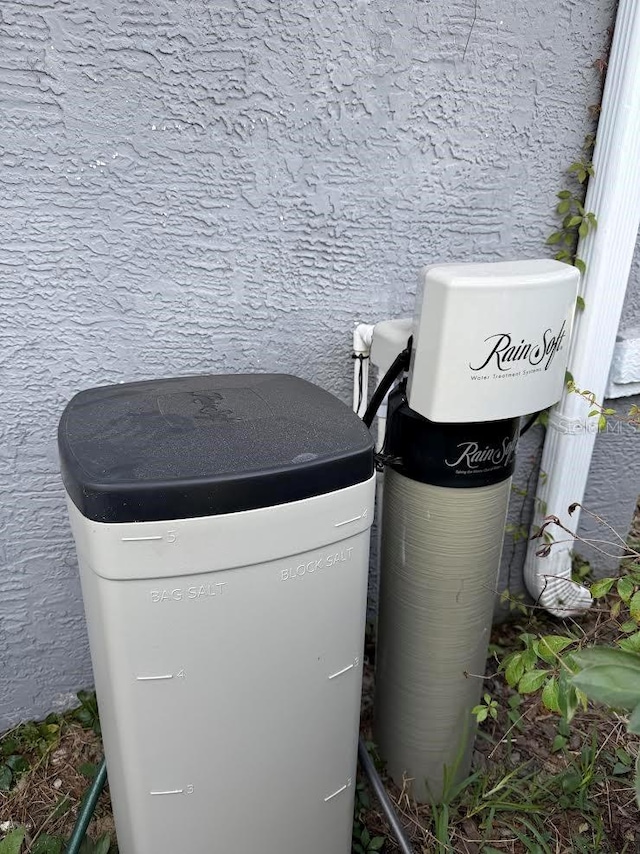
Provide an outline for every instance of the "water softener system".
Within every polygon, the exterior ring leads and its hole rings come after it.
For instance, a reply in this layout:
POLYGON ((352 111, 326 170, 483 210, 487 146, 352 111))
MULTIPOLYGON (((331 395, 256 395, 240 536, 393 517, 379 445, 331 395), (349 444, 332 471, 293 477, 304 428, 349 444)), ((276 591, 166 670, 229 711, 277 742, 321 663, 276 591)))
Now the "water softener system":
POLYGON ((418 801, 440 800, 447 786, 468 776, 474 733, 472 708, 480 701, 520 419, 551 406, 562 394, 579 274, 575 268, 549 259, 508 263, 439 265, 425 269, 415 320, 408 377, 390 394, 383 460, 387 461, 383 495, 381 569, 377 652, 374 738, 390 775, 399 785, 410 780, 413 794, 418 801))
POLYGON ((64 411, 59 430, 61 464, 77 551, 120 854, 254 854, 348 854, 351 844, 368 568, 369 537, 374 497, 373 442, 363 422, 335 397, 308 382, 286 375, 257 375, 180 377, 92 389, 78 393, 64 411))
MULTIPOLYGON (((260 374, 171 378, 81 391, 66 407, 58 429, 61 466, 79 564, 120 854, 174 854, 186 847, 191 854, 348 854, 351 847, 369 548, 374 496, 373 443, 366 425, 333 396, 294 376, 260 374)), ((389 464, 385 476, 374 734, 389 772, 398 783, 411 777, 416 798, 441 797, 446 773, 453 780, 466 775, 472 742, 472 709, 480 695, 520 416, 552 405, 562 390, 578 276, 576 269, 550 260, 513 263, 435 266, 424 272, 421 302, 412 331, 412 348, 399 353, 368 407, 365 424, 404 368, 409 374, 391 394, 383 459, 389 464)), ((404 851, 411 851, 362 743, 360 756, 404 851)), ((103 766, 79 817, 68 851, 76 854, 104 778, 103 766)))

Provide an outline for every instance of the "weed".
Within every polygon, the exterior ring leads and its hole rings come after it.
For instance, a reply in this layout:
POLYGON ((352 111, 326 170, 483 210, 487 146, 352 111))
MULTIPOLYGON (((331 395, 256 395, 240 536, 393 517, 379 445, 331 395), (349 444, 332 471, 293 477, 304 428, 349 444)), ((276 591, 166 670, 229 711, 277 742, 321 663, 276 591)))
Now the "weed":
MULTIPOLYGON (((43 833, 31 842, 29 848, 30 854, 62 854, 65 844, 64 840, 58 837, 43 833)), ((79 850, 80 854, 118 854, 116 845, 112 843, 109 834, 103 834, 95 840, 87 836, 83 841, 79 850)), ((26 827, 20 827, 11 831, 0 843, 0 854, 22 854, 24 845, 29 843, 26 827)), ((379 850, 370 848, 364 850, 372 851, 379 850)))
POLYGON ((33 759, 37 760, 44 758, 57 746, 60 736, 60 718, 56 715, 50 715, 41 723, 29 722, 18 726, 6 733, 0 739, 0 792, 7 792, 31 766, 33 759))
POLYGON ((73 718, 83 725, 84 727, 92 729, 97 735, 101 735, 98 706, 95 692, 81 691, 76 694, 81 705, 72 712, 73 718))

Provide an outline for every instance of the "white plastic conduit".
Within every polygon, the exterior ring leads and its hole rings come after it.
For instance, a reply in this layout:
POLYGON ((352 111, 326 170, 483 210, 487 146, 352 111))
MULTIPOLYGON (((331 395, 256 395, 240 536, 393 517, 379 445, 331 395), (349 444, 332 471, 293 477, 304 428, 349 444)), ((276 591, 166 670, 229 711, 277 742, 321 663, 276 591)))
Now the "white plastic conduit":
MULTIPOLYGON (((603 400, 640 222, 640 3, 636 0, 620 0, 593 160, 595 175, 589 183, 585 207, 597 215, 598 228, 580 243, 578 253, 587 265, 580 290, 587 306, 577 316, 569 358, 569 368, 579 389, 592 391, 597 401, 603 400)), ((578 510, 569 518, 568 505, 583 500, 597 429, 597 417, 589 418, 590 405, 578 394, 565 391, 559 403, 551 410, 537 492, 535 530, 546 515, 554 514, 574 531, 578 524, 578 510)), ((573 542, 558 530, 558 541, 546 558, 535 554, 543 544, 540 540, 531 540, 524 571, 526 587, 538 603, 557 616, 568 616, 582 612, 592 603, 589 591, 571 581, 571 554, 573 542)))
POLYGON ((353 410, 361 418, 364 414, 367 406, 368 398, 369 358, 374 329, 374 325, 368 324, 359 324, 354 328, 353 338, 354 376, 353 399, 353 410))

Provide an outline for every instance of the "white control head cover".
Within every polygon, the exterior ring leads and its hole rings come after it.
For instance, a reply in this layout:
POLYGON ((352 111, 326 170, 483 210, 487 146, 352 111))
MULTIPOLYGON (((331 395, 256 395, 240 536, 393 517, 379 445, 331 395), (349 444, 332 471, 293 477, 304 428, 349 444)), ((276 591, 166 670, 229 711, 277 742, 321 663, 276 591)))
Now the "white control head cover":
POLYGON ((579 281, 579 271, 574 267, 551 259, 525 261, 434 265, 423 270, 415 317, 412 359, 408 382, 408 401, 411 408, 431 420, 439 422, 480 422, 516 417, 547 408, 559 399, 564 384, 570 337, 579 281))

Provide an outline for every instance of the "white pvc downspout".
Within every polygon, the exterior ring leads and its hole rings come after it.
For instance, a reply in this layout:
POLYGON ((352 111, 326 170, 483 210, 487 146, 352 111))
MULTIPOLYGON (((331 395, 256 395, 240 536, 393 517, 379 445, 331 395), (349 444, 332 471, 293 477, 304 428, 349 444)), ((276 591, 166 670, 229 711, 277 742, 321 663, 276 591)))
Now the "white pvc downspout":
MULTIPOLYGON (((585 209, 596 214, 599 227, 579 244, 578 254, 587 265, 580 289, 586 308, 577 312, 568 366, 578 388, 592 392, 599 403, 603 400, 640 223, 640 3, 636 0, 620 0, 593 159, 595 175, 589 182, 585 209)), ((597 416, 588 418, 592 407, 579 394, 565 391, 560 401, 551 411, 542 457, 533 531, 537 530, 546 515, 555 515, 571 530, 577 530, 579 509, 569 518, 568 506, 583 499, 597 431, 597 416)), ((592 603, 587 589, 571 581, 571 556, 573 541, 552 526, 549 530, 559 540, 546 558, 536 555, 545 542, 539 539, 530 542, 524 570, 525 584, 536 601, 557 617, 581 613, 592 603)))

